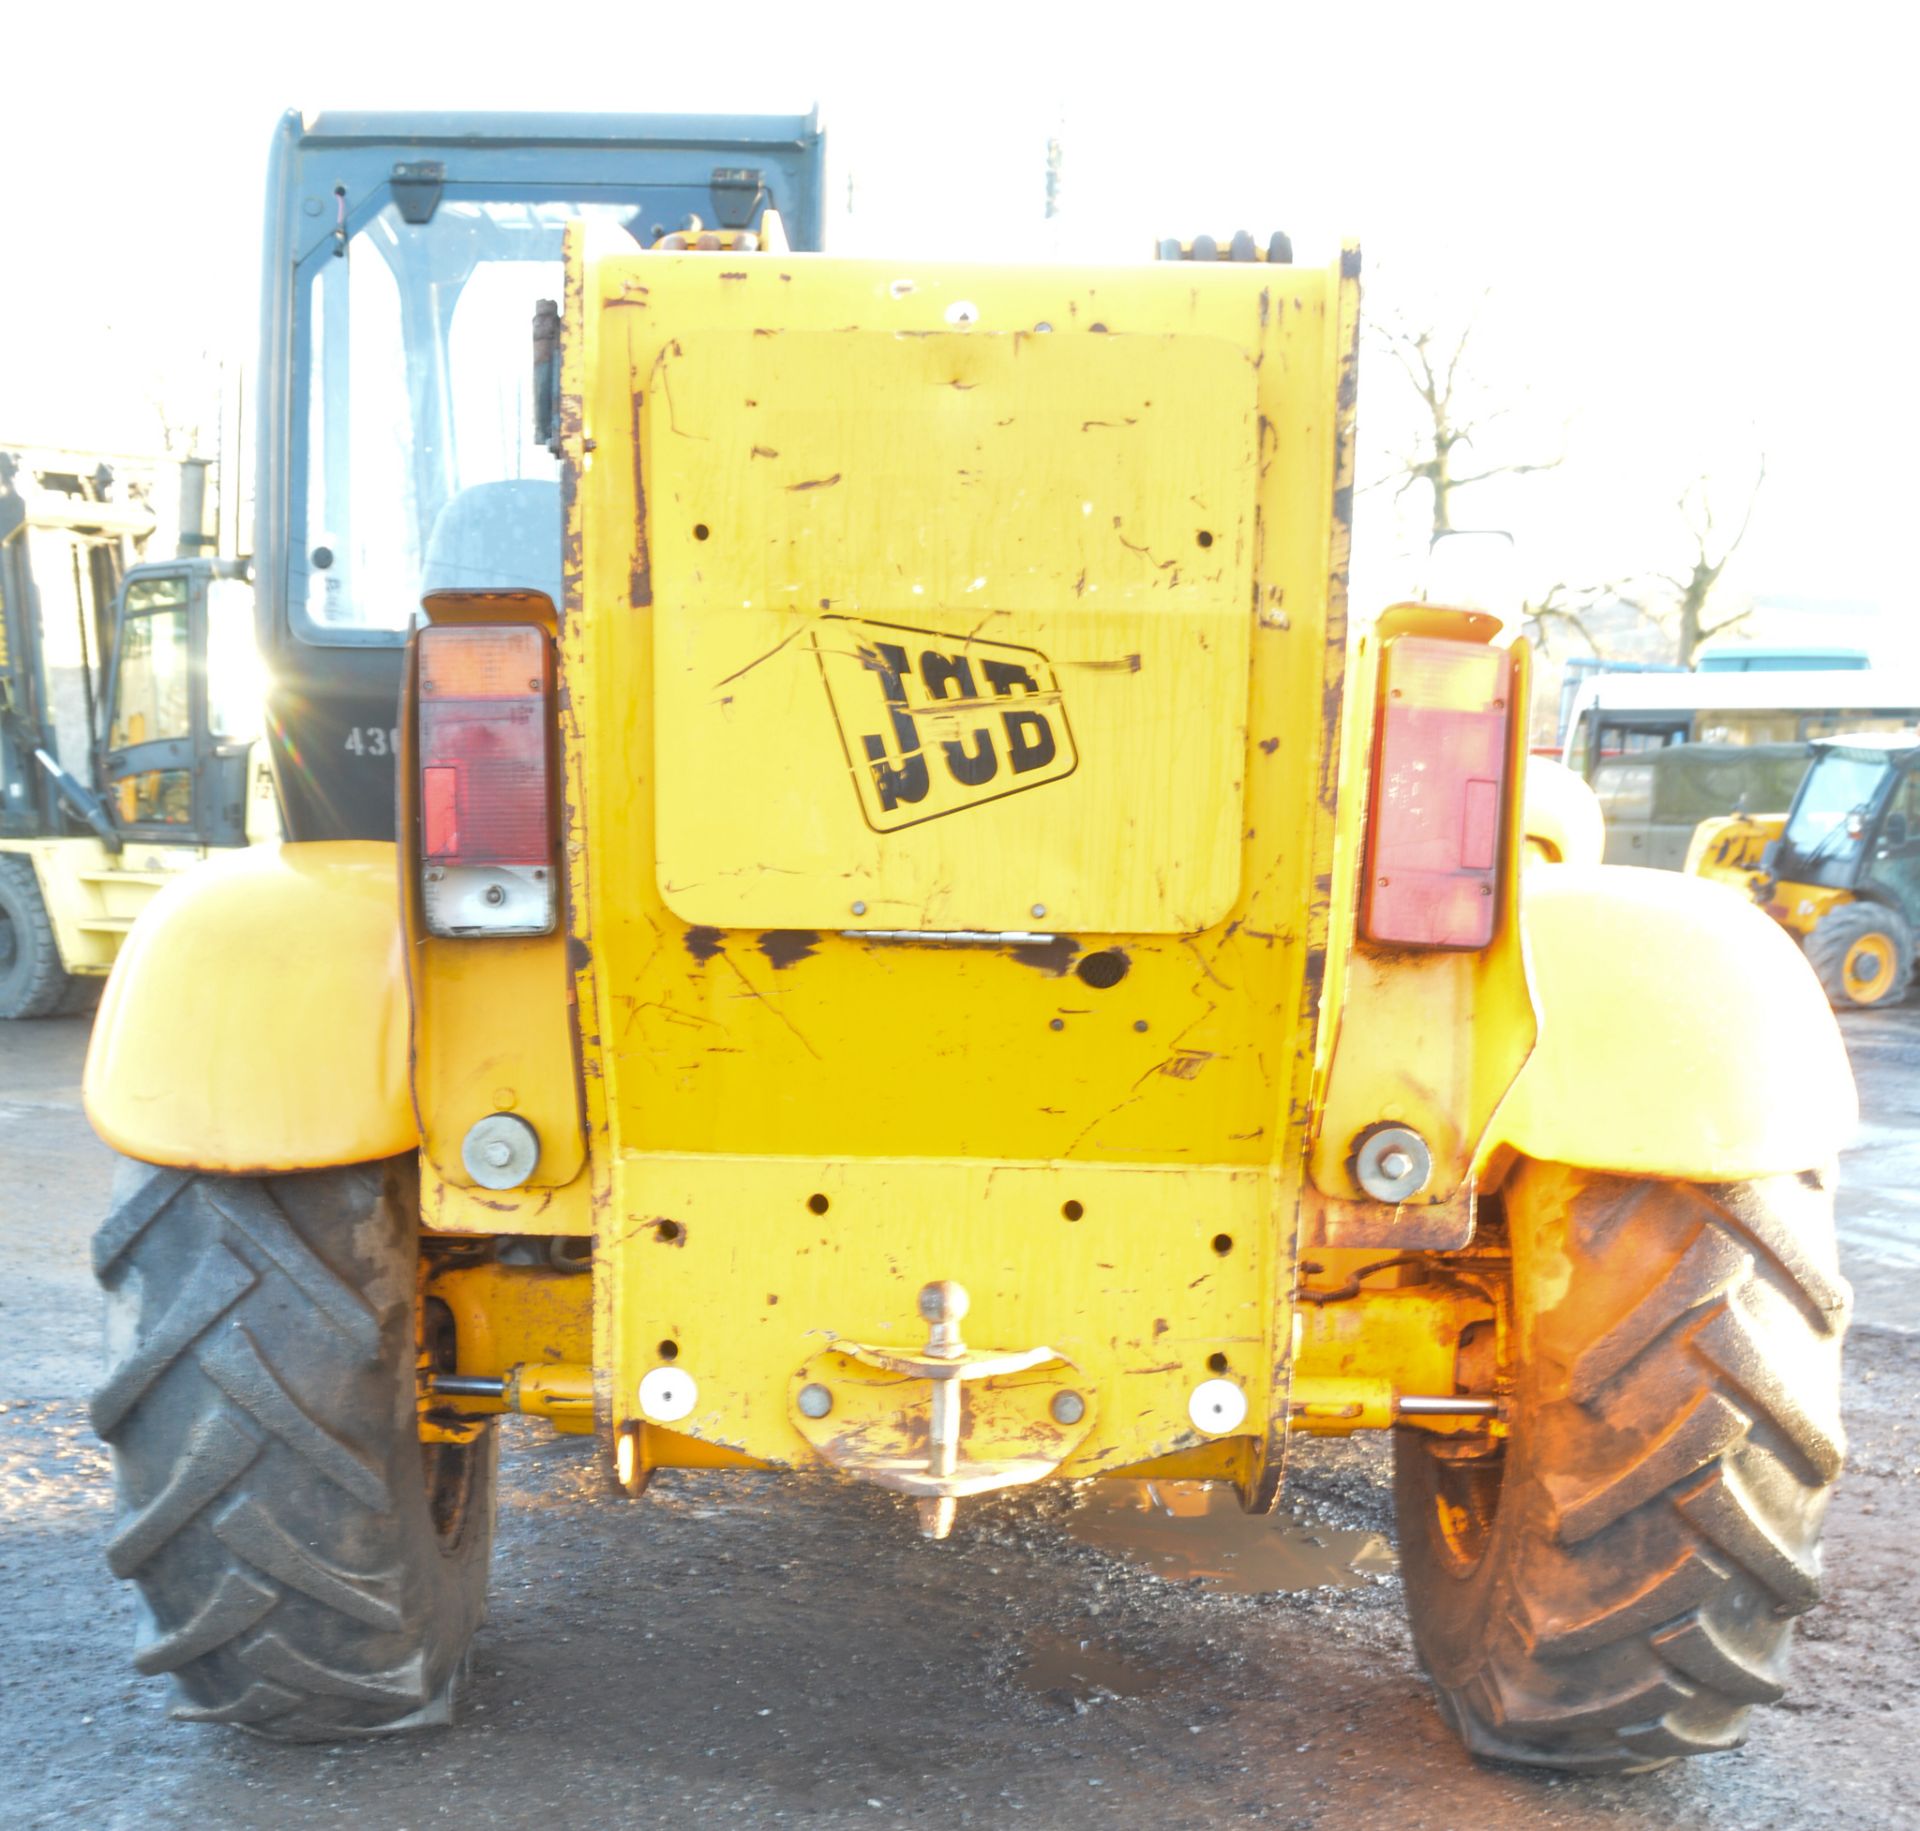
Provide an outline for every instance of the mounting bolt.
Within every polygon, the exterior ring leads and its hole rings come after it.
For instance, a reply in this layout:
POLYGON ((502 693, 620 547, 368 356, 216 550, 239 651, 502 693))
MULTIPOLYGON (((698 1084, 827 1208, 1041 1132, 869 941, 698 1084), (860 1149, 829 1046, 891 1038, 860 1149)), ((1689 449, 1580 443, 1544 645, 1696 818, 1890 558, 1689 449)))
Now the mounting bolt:
POLYGON ((475 1184, 487 1189, 504 1190, 520 1187, 535 1170, 541 1157, 538 1133, 526 1120, 514 1114, 495 1112, 478 1120, 464 1135, 461 1150, 463 1165, 475 1184))
POLYGON ((1433 1164, 1431 1150, 1423 1138, 1410 1127, 1389 1124, 1370 1129, 1356 1141, 1352 1173, 1361 1190, 1373 1200, 1398 1205, 1423 1191, 1431 1179, 1433 1164))
POLYGON ((855 901, 851 906, 851 913, 856 917, 865 915, 867 911, 867 906, 864 901, 855 901))
POLYGON ((1084 1398, 1077 1392, 1065 1390, 1056 1394, 1051 1401, 1050 1410, 1055 1421, 1066 1426, 1076 1425, 1085 1416, 1086 1408, 1084 1398))
POLYGON ((1044 918, 1047 914, 1047 906, 1041 903, 1035 903, 1031 909, 1031 913, 1034 918, 1044 918))
POLYGON ((829 1415, 833 1405, 832 1393, 823 1384, 809 1383, 802 1388, 797 1397, 797 1406, 802 1415, 810 1419, 818 1419, 829 1415))

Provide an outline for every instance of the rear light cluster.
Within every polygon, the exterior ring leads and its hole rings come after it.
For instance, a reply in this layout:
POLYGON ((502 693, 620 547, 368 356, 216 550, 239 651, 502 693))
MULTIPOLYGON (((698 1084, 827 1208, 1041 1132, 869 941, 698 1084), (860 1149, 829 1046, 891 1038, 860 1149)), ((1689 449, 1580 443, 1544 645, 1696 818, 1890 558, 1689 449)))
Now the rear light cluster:
POLYGON ((418 638, 419 827, 424 915, 428 932, 442 936, 533 935, 552 932, 556 912, 551 769, 551 655, 546 635, 532 626, 429 627, 418 638))
POLYGON ((1405 635, 1391 639, 1384 649, 1361 933, 1375 943, 1465 949, 1487 946, 1495 929, 1502 825, 1507 788, 1514 659, 1509 651, 1451 640, 1405 635))

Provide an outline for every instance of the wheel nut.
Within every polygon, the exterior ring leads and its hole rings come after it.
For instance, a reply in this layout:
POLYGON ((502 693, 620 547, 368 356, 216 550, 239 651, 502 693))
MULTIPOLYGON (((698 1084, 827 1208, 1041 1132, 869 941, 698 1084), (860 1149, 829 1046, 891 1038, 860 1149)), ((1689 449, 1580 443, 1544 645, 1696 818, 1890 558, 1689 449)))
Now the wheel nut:
POLYGON ((1051 1401, 1050 1410, 1055 1421, 1066 1426, 1076 1425, 1085 1416, 1086 1406, 1083 1397, 1076 1392, 1068 1390, 1057 1393, 1051 1401))
POLYGON ((823 1418, 831 1411, 833 1402, 832 1395, 824 1385, 817 1383, 809 1383, 800 1390, 797 1399, 797 1405, 802 1415, 811 1419, 823 1418))

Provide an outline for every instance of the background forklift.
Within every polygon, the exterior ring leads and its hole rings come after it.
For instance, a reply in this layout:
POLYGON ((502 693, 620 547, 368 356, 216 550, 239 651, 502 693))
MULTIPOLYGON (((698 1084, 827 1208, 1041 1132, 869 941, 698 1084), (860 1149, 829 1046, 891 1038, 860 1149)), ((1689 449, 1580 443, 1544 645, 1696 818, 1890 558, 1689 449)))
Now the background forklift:
POLYGON ((0 470, 0 1018, 31 1018, 84 1008, 96 995, 137 915, 161 885, 216 851, 277 832, 271 784, 258 743, 262 707, 251 594, 243 563, 194 551, 205 538, 194 527, 204 488, 187 488, 181 558, 125 566, 125 541, 154 527, 152 514, 108 496, 107 481, 96 473, 83 495, 35 490, 32 469, 8 460, 0 470), (72 552, 71 577, 35 576, 35 551, 58 562, 72 552))
POLYGON ((1705 823, 1696 836, 1686 867, 1702 876, 1736 885, 1797 938, 1836 1007, 1892 1005, 1907 996, 1913 976, 1916 926, 1920 926, 1920 730, 1892 733, 1862 733, 1815 740, 1815 759, 1786 815, 1737 817, 1705 823))

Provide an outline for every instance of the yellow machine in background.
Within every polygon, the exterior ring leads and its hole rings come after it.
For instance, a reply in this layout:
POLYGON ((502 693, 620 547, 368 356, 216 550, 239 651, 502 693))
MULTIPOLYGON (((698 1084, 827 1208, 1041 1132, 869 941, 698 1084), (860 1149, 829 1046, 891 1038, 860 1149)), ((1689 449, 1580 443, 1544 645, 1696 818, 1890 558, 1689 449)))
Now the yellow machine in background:
MULTIPOLYGON (((1779 1694, 1790 1617, 1816 1599, 1819 1520, 1842 1455, 1836 1380, 1848 1296, 1835 1271, 1827 1168, 1853 1114, 1833 1020, 1801 972, 1748 1028, 1740 988, 1792 955, 1777 927, 1699 884, 1571 862, 1522 873, 1527 653, 1479 613, 1391 606, 1349 639, 1346 593, 1360 265, 1185 259, 1134 268, 967 268, 786 254, 772 219, 729 248, 647 250, 570 231, 555 394, 561 601, 526 580, 429 588, 399 720, 400 841, 289 844, 215 867, 162 896, 136 930, 101 1012, 86 1088, 99 1133, 136 1162, 95 1250, 123 1346, 95 1413, 116 1454, 122 1512, 110 1559, 148 1599, 142 1667, 178 1675, 190 1715, 326 1739, 442 1719, 484 1596, 495 1414, 513 1408, 592 1432, 629 1495, 661 1468, 826 1469, 909 1496, 927 1532, 965 1531, 969 1497, 1042 1479, 1146 1474, 1220 1480, 1271 1509, 1293 1433, 1395 1432, 1402 1565, 1420 1651, 1470 1747, 1569 1769, 1636 1769, 1737 1741, 1750 1704, 1779 1694)), ((1541 858, 1592 856, 1591 809, 1537 824, 1541 858)))
POLYGON ((220 851, 277 838, 281 827, 262 744, 261 672, 253 634, 253 598, 241 562, 198 557, 135 564, 98 606, 107 644, 96 673, 82 644, 80 662, 57 668, 41 653, 42 609, 19 536, 0 571, 0 859, 0 1021, 83 1010, 94 1001, 137 917, 162 887, 220 851), (66 700, 69 717, 56 722, 45 699, 66 700))
POLYGON ((1920 901, 1920 731, 1856 733, 1815 741, 1815 757, 1787 814, 1736 817, 1702 823, 1688 849, 1687 872, 1737 887, 1798 940, 1832 1003, 1837 1007, 1890 1005, 1903 999, 1911 986, 1920 901))

